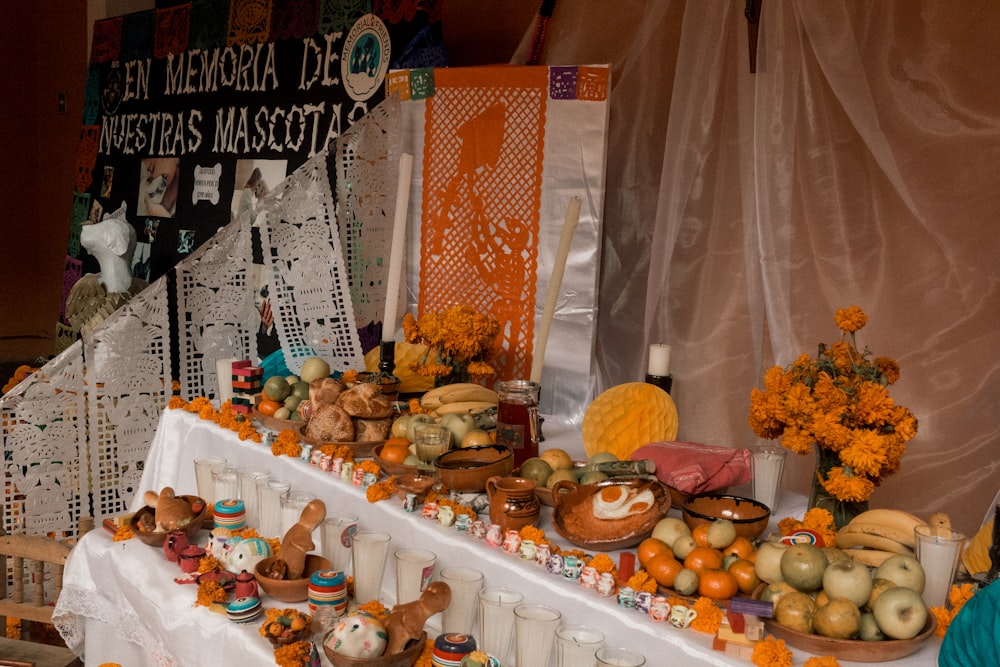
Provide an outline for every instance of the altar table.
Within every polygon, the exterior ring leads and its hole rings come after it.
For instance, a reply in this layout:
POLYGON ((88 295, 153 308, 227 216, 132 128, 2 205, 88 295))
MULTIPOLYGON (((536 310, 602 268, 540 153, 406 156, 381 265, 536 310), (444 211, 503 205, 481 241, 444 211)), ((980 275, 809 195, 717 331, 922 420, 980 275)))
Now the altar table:
MULTIPOLYGON (((292 482, 292 489, 312 492, 326 503, 328 512, 349 511, 359 516, 359 529, 379 529, 393 535, 380 598, 389 607, 395 602, 395 578, 392 552, 401 547, 427 549, 437 554, 436 572, 448 566, 472 566, 485 572, 485 586, 508 586, 523 592, 525 602, 544 603, 560 610, 563 623, 590 625, 604 630, 608 645, 630 647, 646 655, 648 667, 750 665, 745 661, 712 650, 710 635, 654 622, 638 612, 618 607, 614 598, 604 598, 542 568, 449 527, 442 527, 416 513, 407 513, 396 498, 369 504, 362 489, 299 459, 272 455, 268 447, 245 440, 191 413, 168 409, 163 414, 130 507, 139 510, 145 490, 171 486, 179 493, 196 493, 193 458, 212 454, 224 456, 232 465, 266 469, 292 482)), ((57 625, 70 648, 90 666, 112 661, 127 667, 197 667, 201 665, 274 665, 272 645, 258 633, 261 619, 242 625, 195 603, 196 587, 173 582, 181 573, 177 565, 166 560, 161 551, 134 539, 115 543, 108 532, 100 528, 85 535, 71 553, 65 572, 63 591, 55 610, 57 625)), ((546 447, 559 446, 576 456, 583 453, 578 429, 546 421, 546 447)), ((932 637, 916 655, 884 665, 934 666, 941 640, 932 637)), ((782 494, 778 514, 801 516, 806 502, 799 496, 782 494)), ((544 507, 540 525, 557 545, 569 547, 551 526, 551 510, 544 507)), ((291 605, 273 600, 262 593, 263 606, 307 608, 305 603, 291 605)), ((429 636, 440 630, 440 614, 428 620, 429 636)), ((795 650, 795 665, 801 665, 810 654, 795 650)))

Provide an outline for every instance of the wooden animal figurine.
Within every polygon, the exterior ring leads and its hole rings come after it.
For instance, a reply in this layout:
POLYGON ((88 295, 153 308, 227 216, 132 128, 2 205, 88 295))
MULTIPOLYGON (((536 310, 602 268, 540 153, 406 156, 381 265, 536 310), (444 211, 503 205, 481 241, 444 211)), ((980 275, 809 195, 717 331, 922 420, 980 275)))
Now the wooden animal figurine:
POLYGON ((385 620, 384 625, 388 634, 388 641, 384 655, 392 655, 403 651, 411 639, 419 639, 423 632, 427 619, 434 614, 444 610, 450 604, 451 598, 450 586, 445 582, 437 581, 429 584, 418 599, 410 602, 395 606, 385 620))
POLYGON ((195 514, 189 502, 183 498, 176 497, 173 488, 166 486, 158 493, 151 490, 145 492, 144 499, 146 505, 154 508, 155 532, 170 532, 184 527, 194 518, 195 514))
POLYGON ((314 499, 304 507, 296 524, 290 527, 283 537, 279 557, 286 565, 285 579, 297 579, 302 578, 306 556, 315 546, 312 537, 312 533, 326 517, 326 507, 322 500, 314 499))

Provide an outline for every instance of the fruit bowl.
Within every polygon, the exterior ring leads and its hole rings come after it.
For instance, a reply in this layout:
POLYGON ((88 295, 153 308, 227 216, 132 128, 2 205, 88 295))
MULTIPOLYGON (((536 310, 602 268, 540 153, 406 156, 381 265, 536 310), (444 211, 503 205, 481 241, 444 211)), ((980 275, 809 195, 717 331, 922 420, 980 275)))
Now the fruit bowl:
POLYGON ((561 536, 579 548, 601 551, 611 551, 632 547, 651 535, 654 528, 670 509, 670 498, 666 487, 658 481, 635 478, 613 478, 595 484, 581 485, 565 480, 557 482, 552 490, 554 506, 553 525, 561 536), (632 497, 647 489, 652 492, 653 502, 646 510, 615 519, 601 519, 595 516, 595 496, 602 494, 601 498, 608 495, 623 492, 632 497))
POLYGON ((388 461, 381 457, 381 453, 386 443, 380 443, 373 448, 373 457, 375 461, 386 475, 415 475, 419 472, 417 466, 396 462, 388 461))
POLYGON ((463 493, 485 492, 487 479, 496 475, 502 477, 509 475, 513 468, 513 450, 503 445, 483 445, 450 450, 439 456, 435 462, 435 470, 442 484, 452 491, 463 493))
MULTIPOLYGON (((162 547, 169 532, 144 531, 140 528, 155 515, 155 508, 148 506, 144 506, 136 512, 130 520, 129 525, 135 536, 143 543, 151 546, 162 547)), ((196 513, 192 520, 181 529, 189 538, 193 538, 195 534, 201 528, 208 513, 208 509, 204 499, 194 495, 181 495, 180 497, 189 502, 196 513)))
POLYGON ((928 618, 922 631, 916 636, 910 639, 888 639, 880 641, 848 640, 830 638, 819 635, 803 633, 787 627, 772 619, 764 619, 765 627, 770 634, 785 641, 789 646, 817 655, 829 655, 841 661, 870 662, 881 662, 899 659, 915 653, 929 637, 933 635, 936 625, 935 617, 928 612, 928 618))
POLYGON ((737 535, 753 540, 759 537, 765 529, 770 518, 770 509, 765 505, 753 499, 733 495, 719 494, 701 494, 690 497, 682 503, 681 508, 683 519, 692 530, 699 525, 723 518, 731 520, 735 526, 737 535))
POLYGON ((266 428, 271 430, 278 431, 289 429, 295 430, 304 423, 300 420, 280 419, 261 413, 257 407, 259 402, 254 404, 251 413, 252 418, 266 428))

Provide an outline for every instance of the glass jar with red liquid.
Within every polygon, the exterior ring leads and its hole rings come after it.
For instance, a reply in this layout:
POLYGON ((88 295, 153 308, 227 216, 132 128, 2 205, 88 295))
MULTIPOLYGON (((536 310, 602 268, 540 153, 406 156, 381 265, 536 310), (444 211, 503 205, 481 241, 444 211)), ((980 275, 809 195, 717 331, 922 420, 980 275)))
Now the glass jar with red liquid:
POLYGON ((499 397, 496 432, 497 432, 497 443, 511 448, 514 453, 514 467, 518 468, 527 459, 538 456, 540 424, 538 409, 540 387, 538 383, 526 380, 499 381, 495 388, 499 397))

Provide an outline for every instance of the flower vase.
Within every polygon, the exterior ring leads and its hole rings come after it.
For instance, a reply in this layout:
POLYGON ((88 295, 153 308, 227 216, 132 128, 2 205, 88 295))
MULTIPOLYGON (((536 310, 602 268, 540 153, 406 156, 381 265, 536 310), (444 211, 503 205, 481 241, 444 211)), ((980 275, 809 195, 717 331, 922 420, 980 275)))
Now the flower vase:
POLYGON ((869 509, 869 501, 843 501, 830 494, 823 486, 822 479, 826 479, 831 468, 843 465, 836 453, 817 447, 816 469, 812 478, 808 509, 819 508, 825 509, 832 514, 836 528, 840 529, 861 513, 869 509))

